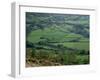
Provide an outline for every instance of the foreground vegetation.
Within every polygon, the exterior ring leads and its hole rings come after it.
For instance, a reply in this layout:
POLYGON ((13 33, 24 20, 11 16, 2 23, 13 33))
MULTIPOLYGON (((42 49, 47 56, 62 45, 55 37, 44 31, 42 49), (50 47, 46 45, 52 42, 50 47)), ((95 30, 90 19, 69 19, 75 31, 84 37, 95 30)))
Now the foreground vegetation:
POLYGON ((43 49, 38 50, 29 48, 27 48, 27 53, 28 51, 26 58, 27 65, 26 65, 28 68, 28 65, 33 67, 40 66, 51 66, 66 65, 70 65, 85 64, 89 64, 89 56, 88 53, 90 52, 86 52, 83 50, 79 51, 78 53, 70 52, 63 52, 48 50, 50 51, 46 50, 41 50, 43 49), (84 54, 85 52, 85 56, 84 54))

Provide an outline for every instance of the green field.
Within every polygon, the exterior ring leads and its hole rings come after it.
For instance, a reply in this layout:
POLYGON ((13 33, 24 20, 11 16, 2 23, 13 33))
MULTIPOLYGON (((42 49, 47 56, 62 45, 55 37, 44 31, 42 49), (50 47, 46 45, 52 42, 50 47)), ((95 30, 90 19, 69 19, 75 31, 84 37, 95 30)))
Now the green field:
POLYGON ((60 43, 63 44, 65 46, 72 48, 74 48, 82 50, 89 50, 89 43, 87 42, 71 42, 67 43, 60 43))
POLYGON ((61 14, 56 14, 38 13, 28 13, 27 11, 26 16, 26 67, 44 66, 69 65, 87 64, 89 64, 90 60, 89 62, 89 16, 87 15, 75 15, 65 14, 67 15, 61 14))

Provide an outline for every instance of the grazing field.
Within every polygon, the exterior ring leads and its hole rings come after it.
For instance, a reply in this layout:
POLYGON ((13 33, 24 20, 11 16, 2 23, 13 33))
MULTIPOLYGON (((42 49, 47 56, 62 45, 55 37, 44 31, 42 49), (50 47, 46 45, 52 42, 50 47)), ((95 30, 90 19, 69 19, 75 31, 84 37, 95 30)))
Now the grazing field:
POLYGON ((80 15, 62 14, 58 14, 40 13, 35 13, 27 12, 26 15, 26 67, 30 67, 45 66, 52 66, 69 65, 76 65, 85 64, 89 64, 89 53, 90 55, 89 46, 89 16, 87 15, 80 15))
POLYGON ((60 43, 67 47, 73 48, 81 50, 89 50, 89 42, 71 42, 67 43, 60 43))

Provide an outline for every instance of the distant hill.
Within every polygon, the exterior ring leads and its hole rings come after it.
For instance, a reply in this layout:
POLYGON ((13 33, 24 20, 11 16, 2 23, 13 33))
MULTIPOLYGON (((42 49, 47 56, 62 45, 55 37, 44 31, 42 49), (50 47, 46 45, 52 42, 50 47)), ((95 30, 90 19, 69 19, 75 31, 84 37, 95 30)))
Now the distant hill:
POLYGON ((63 28, 67 30, 65 31, 64 29, 64 32, 75 33, 75 34, 79 34, 85 37, 88 37, 89 39, 89 16, 87 15, 82 15, 68 14, 57 14, 43 13, 35 13, 27 12, 26 15, 26 26, 27 34, 34 30, 41 29, 43 30, 44 29, 48 27, 50 27, 55 26, 60 28, 63 29, 63 28))
POLYGON ((84 15, 70 14, 58 14, 42 13, 35 13, 27 12, 26 15, 26 27, 27 41, 34 43, 45 42, 46 42, 53 45, 59 45, 59 44, 67 47, 71 47, 73 50, 73 48, 82 49, 87 49, 88 51, 89 47, 89 17, 88 15, 84 15))

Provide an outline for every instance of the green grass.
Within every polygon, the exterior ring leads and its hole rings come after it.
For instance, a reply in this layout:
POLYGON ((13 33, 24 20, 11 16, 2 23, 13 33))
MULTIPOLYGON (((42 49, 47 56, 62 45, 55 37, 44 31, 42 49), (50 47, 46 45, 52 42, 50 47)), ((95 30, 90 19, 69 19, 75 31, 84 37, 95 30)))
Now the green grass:
POLYGON ((71 33, 67 33, 59 31, 56 27, 55 29, 50 28, 46 28, 43 30, 39 29, 31 32, 28 37, 27 39, 31 42, 36 42, 41 38, 39 37, 43 36, 47 38, 53 38, 54 41, 55 39, 58 40, 69 40, 75 38, 80 38, 84 39, 82 35, 71 33))
POLYGON ((89 50, 89 39, 88 38, 84 38, 82 35, 71 33, 70 34, 59 31, 58 29, 54 27, 49 27, 51 28, 46 28, 43 30, 39 29, 31 32, 27 38, 28 41, 34 43, 41 41, 40 37, 44 37, 49 39, 51 41, 56 41, 60 43, 56 43, 55 42, 55 46, 57 44, 61 44, 65 46, 71 48, 75 48, 73 49, 77 48, 75 49, 85 50, 89 50), (65 41, 69 41, 77 38, 80 38, 79 42, 67 42, 61 43, 61 42, 65 41), (51 29, 54 28, 56 29, 51 29), (81 41, 83 42, 80 42, 81 41))
POLYGON ((87 42, 67 42, 69 43, 65 42, 67 43, 59 43, 62 44, 67 47, 76 49, 83 50, 89 50, 89 43, 87 42))
POLYGON ((34 43, 40 41, 40 37, 44 37, 49 39, 52 40, 50 39, 57 40, 61 40, 59 39, 64 38, 65 35, 68 35, 61 32, 54 30, 50 30, 52 29, 48 28, 44 30, 37 29, 39 30, 32 31, 28 37, 27 40, 34 43))

